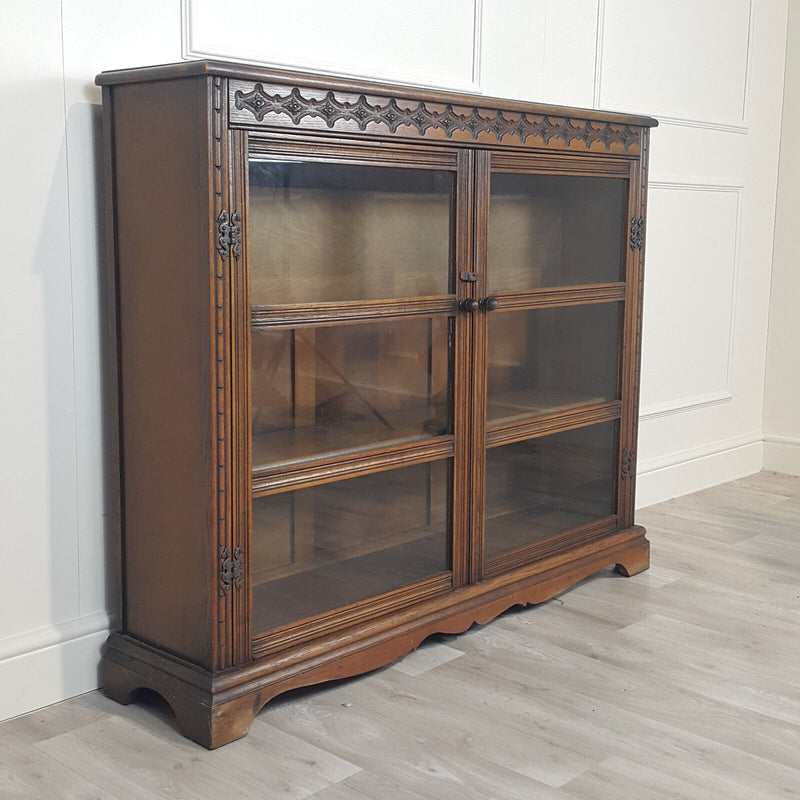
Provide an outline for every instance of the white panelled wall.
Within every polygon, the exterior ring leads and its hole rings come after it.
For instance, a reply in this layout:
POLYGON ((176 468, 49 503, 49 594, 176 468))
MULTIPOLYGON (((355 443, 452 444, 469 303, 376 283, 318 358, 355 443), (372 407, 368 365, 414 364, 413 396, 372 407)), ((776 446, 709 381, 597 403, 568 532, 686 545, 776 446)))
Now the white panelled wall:
POLYGON ((764 415, 765 449, 764 468, 800 475, 800 312, 800 246, 796 237, 799 216, 797 187, 800 180, 800 149, 794 146, 800 126, 800 2, 790 0, 789 23, 786 64, 781 148, 769 323, 764 415))
POLYGON ((643 505, 770 467, 800 473, 800 371, 798 355, 800 282, 793 231, 800 160, 788 134, 780 154, 781 108, 788 133, 800 123, 800 4, 782 0, 362 0, 182 0, 35 0, 0 5, 0 54, 5 168, 9 190, 3 197, 5 296, 2 327, 0 412, 4 421, 0 531, 5 558, 0 593, 0 719, 97 687, 100 648, 115 618, 114 572, 103 446, 101 273, 103 229, 99 92, 92 82, 97 71, 204 57, 262 63, 554 103, 650 113, 663 121, 652 138, 640 440, 638 452, 639 504, 643 505), (795 67, 784 89, 784 61, 795 67))

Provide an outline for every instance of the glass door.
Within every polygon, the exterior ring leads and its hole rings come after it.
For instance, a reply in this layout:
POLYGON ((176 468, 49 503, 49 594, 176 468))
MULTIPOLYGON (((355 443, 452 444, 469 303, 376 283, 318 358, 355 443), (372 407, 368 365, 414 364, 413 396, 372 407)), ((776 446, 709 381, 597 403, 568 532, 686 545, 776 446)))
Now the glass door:
POLYGON ((304 637, 363 616, 364 608, 391 610, 452 586, 452 521, 454 500, 454 383, 456 308, 454 277, 457 241, 456 190, 458 155, 419 148, 383 148, 376 152, 345 146, 293 147, 250 137, 247 167, 248 203, 246 248, 249 267, 252 502, 252 626, 254 638, 279 644, 303 621, 304 637))
POLYGON ((558 158, 406 146, 371 148, 340 143, 294 145, 249 135, 245 165, 247 201, 245 249, 248 266, 251 517, 252 630, 255 656, 338 629, 374 614, 390 612, 615 531, 620 521, 620 436, 625 414, 623 331, 625 321, 630 161, 584 157, 577 168, 558 158))
POLYGON ((557 174, 559 166, 544 159, 534 166, 493 153, 489 180, 486 294, 481 303, 486 359, 485 501, 481 575, 487 576, 614 530, 617 524, 618 441, 621 412, 622 329, 624 314, 629 167, 626 163, 602 164, 584 162, 580 174, 557 174))

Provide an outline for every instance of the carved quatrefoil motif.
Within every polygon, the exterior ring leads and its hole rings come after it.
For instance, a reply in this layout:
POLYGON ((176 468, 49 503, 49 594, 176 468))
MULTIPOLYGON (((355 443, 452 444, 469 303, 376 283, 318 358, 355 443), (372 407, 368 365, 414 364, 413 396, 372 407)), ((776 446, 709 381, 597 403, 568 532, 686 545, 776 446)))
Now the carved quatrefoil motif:
POLYGON ((553 139, 561 139, 567 147, 573 140, 582 140, 587 147, 598 141, 608 149, 615 143, 621 144, 626 150, 639 142, 638 130, 627 125, 604 123, 597 127, 589 121, 553 120, 547 116, 535 117, 522 113, 509 118, 501 111, 483 110, 473 107, 468 114, 457 113, 449 103, 443 111, 431 110, 423 100, 410 107, 400 106, 395 98, 388 98, 385 104, 370 102, 362 93, 355 102, 339 100, 333 91, 326 92, 323 98, 305 97, 299 88, 293 87, 287 95, 269 94, 259 82, 248 92, 237 90, 234 95, 235 108, 239 110, 246 109, 260 122, 269 114, 288 116, 296 126, 306 117, 322 119, 330 129, 341 123, 354 122, 362 132, 370 125, 385 125, 393 134, 402 126, 416 129, 421 136, 432 129, 442 129, 449 138, 457 131, 469 131, 473 139, 477 139, 480 133, 492 133, 500 142, 506 135, 516 135, 523 143, 530 137, 539 138, 546 144, 553 139))
POLYGON ((221 547, 220 558, 220 566, 219 570, 220 584, 223 595, 233 588, 240 589, 243 584, 244 578, 244 570, 241 547, 237 547, 232 551, 227 547, 221 547))

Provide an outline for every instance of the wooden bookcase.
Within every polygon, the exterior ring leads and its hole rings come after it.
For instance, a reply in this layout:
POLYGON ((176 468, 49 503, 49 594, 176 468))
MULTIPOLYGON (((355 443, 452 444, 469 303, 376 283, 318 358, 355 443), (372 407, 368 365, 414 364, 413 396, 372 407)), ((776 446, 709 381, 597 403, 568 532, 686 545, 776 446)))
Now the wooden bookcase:
POLYGON ((402 656, 434 632, 454 633, 488 621, 512 605, 541 602, 610 563, 629 575, 648 567, 649 543, 633 519, 648 134, 654 119, 279 72, 223 63, 191 62, 103 74, 111 284, 114 290, 115 404, 119 414, 122 623, 103 655, 104 690, 122 703, 146 687, 166 697, 184 734, 211 748, 245 735, 254 716, 271 697, 292 688, 364 672, 402 656))

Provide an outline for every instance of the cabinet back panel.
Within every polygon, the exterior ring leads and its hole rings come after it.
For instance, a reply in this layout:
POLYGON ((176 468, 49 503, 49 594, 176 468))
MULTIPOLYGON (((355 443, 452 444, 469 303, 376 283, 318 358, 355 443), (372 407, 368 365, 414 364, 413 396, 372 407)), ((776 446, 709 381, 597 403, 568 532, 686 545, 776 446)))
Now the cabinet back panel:
POLYGON ((252 304, 261 305, 444 295, 451 291, 451 224, 454 174, 448 171, 338 164, 262 162, 254 161, 250 165, 249 242, 252 304))
POLYGON ((444 315, 361 324, 254 332, 251 338, 252 458, 253 469, 355 449, 373 447, 390 442, 419 440, 452 433, 449 335, 450 319, 444 315))
POLYGON ((627 206, 628 182, 622 178, 501 173, 492 174, 489 233, 489 286, 491 291, 526 291, 546 287, 607 283, 624 280, 623 236, 627 206))
POLYGON ((617 422, 607 422, 490 449, 487 453, 486 513, 485 556, 487 560, 511 551, 541 542, 615 513, 615 462, 618 427, 617 422))
POLYGON ((256 633, 362 601, 444 573, 449 570, 450 520, 452 473, 450 460, 441 460, 253 500, 253 628, 256 633))
POLYGON ((620 397, 619 362, 621 309, 619 303, 598 303, 555 308, 495 313, 488 320, 487 390, 488 400, 487 421, 490 426, 614 401, 620 397))

